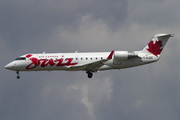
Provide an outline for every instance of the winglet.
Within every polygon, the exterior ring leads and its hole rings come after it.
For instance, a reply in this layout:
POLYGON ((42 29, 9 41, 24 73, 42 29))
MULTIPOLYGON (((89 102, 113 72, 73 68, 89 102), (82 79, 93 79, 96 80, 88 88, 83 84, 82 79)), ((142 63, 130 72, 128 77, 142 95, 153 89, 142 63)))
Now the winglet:
POLYGON ((108 59, 112 59, 112 58, 114 51, 112 51, 107 58, 108 59))

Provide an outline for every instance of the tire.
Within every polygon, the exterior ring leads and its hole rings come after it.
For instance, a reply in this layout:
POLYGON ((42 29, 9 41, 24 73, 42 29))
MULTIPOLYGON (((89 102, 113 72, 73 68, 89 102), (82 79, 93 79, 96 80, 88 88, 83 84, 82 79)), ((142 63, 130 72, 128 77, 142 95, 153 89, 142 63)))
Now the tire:
POLYGON ((92 78, 93 74, 94 73, 89 72, 88 74, 88 78, 92 78))

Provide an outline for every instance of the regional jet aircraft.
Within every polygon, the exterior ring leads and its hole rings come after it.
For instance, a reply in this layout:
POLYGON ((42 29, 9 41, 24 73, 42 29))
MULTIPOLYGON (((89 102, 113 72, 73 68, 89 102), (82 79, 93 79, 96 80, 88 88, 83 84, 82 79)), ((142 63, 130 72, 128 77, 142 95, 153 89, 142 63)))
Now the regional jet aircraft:
POLYGON ((53 71, 57 70, 74 71, 85 71, 87 74, 88 78, 92 78, 94 72, 105 70, 118 69, 133 67, 150 63, 158 61, 160 57, 160 55, 165 45, 169 38, 174 36, 171 34, 156 34, 150 41, 142 50, 138 51, 131 52, 125 51, 114 51, 114 50, 110 52, 100 52, 78 53, 79 52, 71 53, 45 53, 31 54, 31 53, 23 55, 19 57, 5 66, 5 69, 16 71, 17 75, 17 79, 21 78, 19 77, 19 71, 53 71))

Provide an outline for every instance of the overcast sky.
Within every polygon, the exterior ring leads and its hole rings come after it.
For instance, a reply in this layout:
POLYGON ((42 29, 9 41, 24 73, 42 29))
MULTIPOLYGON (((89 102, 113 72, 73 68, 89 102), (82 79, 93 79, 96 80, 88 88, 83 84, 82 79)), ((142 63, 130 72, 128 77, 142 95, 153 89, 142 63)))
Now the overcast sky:
POLYGON ((13 1, 9 0, 1 0, 0 3, 0 65, 1 67, 0 72, 1 76, 0 83, 0 120, 94 120, 180 120, 180 76, 179 72, 180 68, 180 55, 179 51, 180 45, 180 6, 179 0, 92 0, 17 0, 13 1), (15 72, 4 69, 4 66, 19 56, 29 53, 56 52, 74 52, 78 50, 80 52, 99 52, 115 50, 126 50, 130 51, 139 50, 157 33, 171 33, 176 34, 168 42, 163 51, 161 58, 158 62, 138 67, 119 70, 97 72, 92 79, 88 79, 85 72, 68 72, 64 71, 48 72, 20 72, 21 79, 17 81, 15 72))

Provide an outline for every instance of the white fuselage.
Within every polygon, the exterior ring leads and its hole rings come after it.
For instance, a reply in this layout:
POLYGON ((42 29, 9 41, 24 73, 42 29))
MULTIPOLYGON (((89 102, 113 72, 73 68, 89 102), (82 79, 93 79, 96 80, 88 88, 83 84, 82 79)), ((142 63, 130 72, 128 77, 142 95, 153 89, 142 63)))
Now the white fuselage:
MULTIPOLYGON (((29 54, 18 57, 21 58, 26 58, 24 59, 18 59, 13 61, 6 66, 6 68, 10 68, 11 70, 18 71, 49 71, 58 70, 77 71, 86 71, 86 69, 82 68, 74 68, 71 66, 79 66, 93 63, 100 60, 106 59, 110 52, 99 52, 95 53, 54 53, 34 54, 29 54), (33 55, 29 58, 27 56, 29 55, 33 55)), ((125 60, 117 60, 113 58, 110 60, 104 63, 105 64, 98 69, 99 70, 120 69, 136 66, 153 62, 158 60, 157 57, 151 54, 144 54, 139 52, 135 52, 138 53, 139 58, 133 58, 125 60)))

